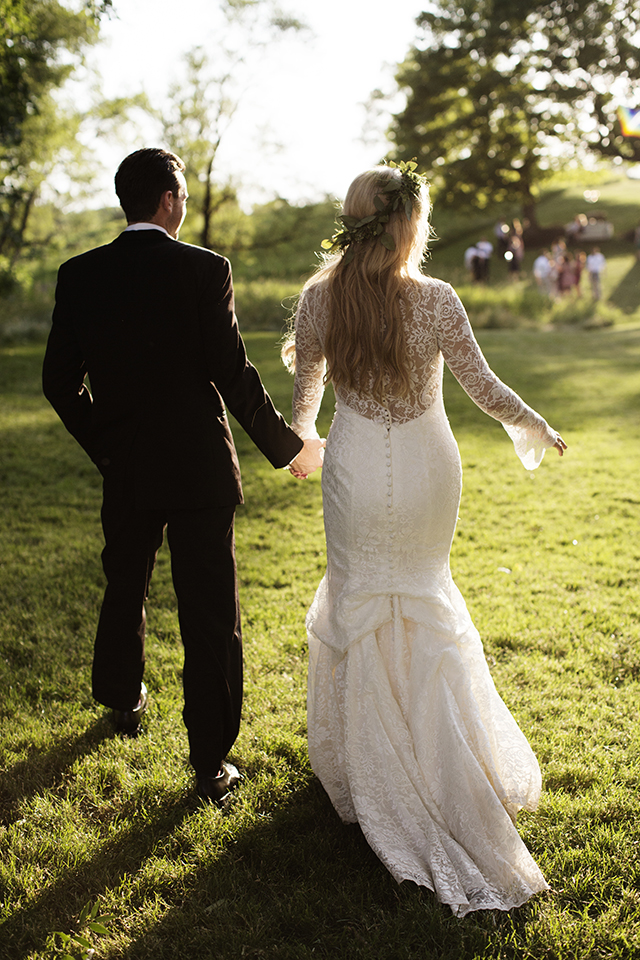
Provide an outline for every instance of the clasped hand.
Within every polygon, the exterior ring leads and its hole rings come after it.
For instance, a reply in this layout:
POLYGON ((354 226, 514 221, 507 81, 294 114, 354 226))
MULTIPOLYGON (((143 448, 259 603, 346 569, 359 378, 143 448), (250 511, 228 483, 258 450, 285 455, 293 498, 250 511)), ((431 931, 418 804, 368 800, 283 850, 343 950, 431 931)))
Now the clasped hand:
POLYGON ((326 439, 310 439, 304 441, 304 445, 301 451, 291 463, 288 468, 292 475, 299 479, 306 479, 309 475, 322 466, 323 462, 324 450, 326 443, 326 439))

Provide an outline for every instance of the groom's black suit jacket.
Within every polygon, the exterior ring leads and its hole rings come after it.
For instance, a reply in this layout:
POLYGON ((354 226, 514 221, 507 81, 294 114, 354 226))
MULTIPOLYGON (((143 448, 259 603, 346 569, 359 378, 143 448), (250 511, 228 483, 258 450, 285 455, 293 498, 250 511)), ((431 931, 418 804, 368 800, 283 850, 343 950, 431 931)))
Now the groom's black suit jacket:
POLYGON ((242 502, 239 466, 224 403, 275 468, 287 465, 302 448, 302 443, 275 409, 255 369, 248 361, 235 317, 230 265, 227 260, 208 250, 173 240, 158 229, 126 231, 111 243, 71 259, 60 268, 53 321, 43 369, 43 390, 65 425, 105 476, 116 473, 132 482, 137 505, 143 508, 174 509, 232 505, 242 502), (89 373, 91 393, 82 382, 89 373))

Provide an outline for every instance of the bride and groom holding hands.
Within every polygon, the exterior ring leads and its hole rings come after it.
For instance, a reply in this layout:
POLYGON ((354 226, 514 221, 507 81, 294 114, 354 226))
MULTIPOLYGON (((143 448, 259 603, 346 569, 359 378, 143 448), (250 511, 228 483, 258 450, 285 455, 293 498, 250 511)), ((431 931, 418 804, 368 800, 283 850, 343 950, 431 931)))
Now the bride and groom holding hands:
POLYGON ((540 770, 526 740, 493 686, 477 633, 449 572, 448 558, 461 494, 460 458, 442 404, 443 361, 480 408, 502 422, 526 468, 535 469, 547 448, 566 449, 559 435, 491 372, 453 288, 420 273, 430 213, 427 186, 411 164, 376 168, 355 179, 345 201, 343 216, 324 263, 306 285, 298 305, 295 336, 282 352, 295 375, 292 429, 276 409, 246 355, 235 317, 230 264, 215 253, 177 241, 188 203, 183 162, 163 149, 143 149, 123 160, 114 183, 129 226, 113 242, 76 257, 60 267, 53 320, 43 368, 43 390, 65 425, 103 474, 103 563, 107 584, 96 633, 92 678, 94 699, 112 709, 117 730, 135 735, 146 706, 144 601, 166 528, 184 652, 184 718, 199 795, 222 805, 242 777, 226 758, 239 732, 242 697, 242 650, 233 533, 235 505, 242 502, 239 466, 224 405, 271 463, 303 478, 323 464, 323 444, 314 427, 326 380, 332 381, 338 399, 322 473, 328 567, 307 618, 309 645, 308 736, 311 763, 343 821, 359 822, 369 843, 397 880, 409 879, 430 889, 460 917, 475 909, 511 909, 548 886, 514 827, 518 809, 534 809, 540 790, 540 770))

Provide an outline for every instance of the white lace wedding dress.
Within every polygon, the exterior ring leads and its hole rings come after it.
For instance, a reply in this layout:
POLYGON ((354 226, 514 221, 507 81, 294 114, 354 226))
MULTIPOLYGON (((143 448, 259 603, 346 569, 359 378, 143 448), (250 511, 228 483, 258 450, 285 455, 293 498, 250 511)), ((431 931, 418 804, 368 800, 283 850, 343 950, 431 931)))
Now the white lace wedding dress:
MULTIPOLYGON (((414 390, 408 399, 390 397, 386 408, 364 396, 338 390, 335 417, 327 441, 322 482, 328 566, 307 618, 309 646, 308 731, 310 762, 343 821, 358 822, 369 843, 397 881, 409 879, 434 891, 459 917, 478 909, 511 909, 548 886, 513 825, 518 809, 535 809, 541 786, 540 769, 527 741, 493 686, 478 634, 450 574, 449 557, 461 491, 461 460, 442 402, 443 358, 476 405, 504 424, 526 468, 534 469, 558 435, 490 370, 474 337, 461 303, 449 284, 426 278, 410 287, 407 338, 414 390)), ((296 317, 296 375, 294 391, 294 429, 304 438, 316 436, 315 422, 323 391, 323 343, 329 297, 322 281, 303 295, 296 317)))

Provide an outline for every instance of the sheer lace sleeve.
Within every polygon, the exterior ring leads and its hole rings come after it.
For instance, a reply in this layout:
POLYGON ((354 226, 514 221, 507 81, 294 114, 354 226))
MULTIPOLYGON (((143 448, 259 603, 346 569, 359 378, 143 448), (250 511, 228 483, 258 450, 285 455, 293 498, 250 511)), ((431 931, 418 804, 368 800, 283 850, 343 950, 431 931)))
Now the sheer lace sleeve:
POLYGON ((526 469, 533 470, 540 464, 546 449, 555 443, 558 435, 541 416, 523 402, 519 396, 499 379, 490 368, 475 338, 465 310, 459 298, 450 285, 443 283, 437 311, 438 344, 449 368, 463 388, 480 409, 502 423, 506 431, 513 441, 516 452, 526 469))
POLYGON ((313 322, 314 304, 317 298, 312 291, 307 291, 301 298, 296 314, 295 332, 296 359, 293 398, 292 428, 301 439, 311 439, 319 437, 315 424, 324 391, 323 379, 326 368, 326 363, 318 334, 313 322))

